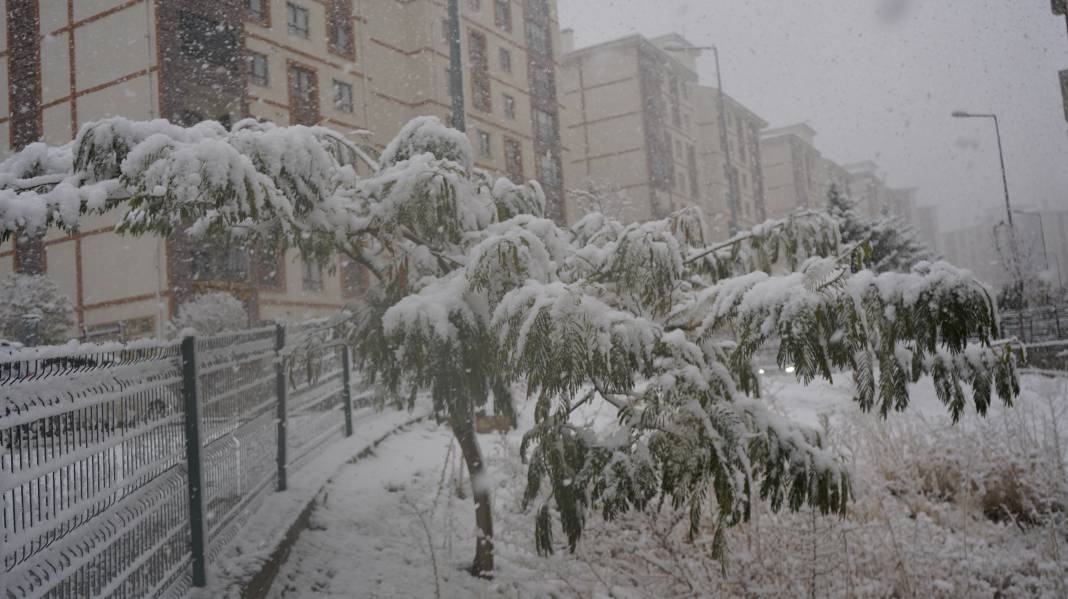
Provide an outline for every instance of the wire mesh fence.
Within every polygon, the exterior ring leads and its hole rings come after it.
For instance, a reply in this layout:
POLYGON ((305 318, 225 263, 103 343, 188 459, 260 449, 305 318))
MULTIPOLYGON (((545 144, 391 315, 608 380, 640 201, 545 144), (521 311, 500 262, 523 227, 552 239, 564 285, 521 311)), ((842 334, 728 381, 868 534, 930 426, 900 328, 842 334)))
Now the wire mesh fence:
POLYGON ((284 483, 286 468, 296 467, 351 430, 352 398, 365 405, 371 398, 353 391, 349 354, 326 323, 318 321, 173 342, 151 342, 125 346, 74 346, 0 352, 0 493, 3 497, 0 585, 7 597, 154 597, 182 595, 191 585, 203 584, 206 566, 238 531, 263 496, 284 483), (293 345, 285 345, 287 328, 293 345))
POLYGON ((1068 305, 1051 305, 1047 306, 1034 306, 1024 310, 1002 310, 1000 314, 1001 328, 1003 337, 1015 338, 1025 343, 1037 343, 1068 339, 1068 305))

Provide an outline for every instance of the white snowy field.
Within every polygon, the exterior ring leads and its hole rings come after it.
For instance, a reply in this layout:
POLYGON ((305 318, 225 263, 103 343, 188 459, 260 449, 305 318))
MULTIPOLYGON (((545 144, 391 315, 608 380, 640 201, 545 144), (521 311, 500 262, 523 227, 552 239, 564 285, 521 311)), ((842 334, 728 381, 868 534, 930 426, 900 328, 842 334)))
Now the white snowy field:
POLYGON ((765 379, 765 397, 781 410, 815 427, 827 427, 831 442, 854 459, 856 502, 847 518, 825 517, 809 512, 777 515, 758 505, 751 522, 729 532, 729 560, 722 565, 707 557, 712 531, 692 544, 686 540, 684 518, 668 508, 605 523, 595 512, 575 555, 561 545, 555 555, 541 558, 534 550, 533 516, 519 506, 526 472, 517 455, 522 431, 480 436, 493 475, 497 577, 486 582, 465 573, 474 549, 473 511, 465 472, 448 428, 423 422, 387 440, 369 458, 343 466, 323 492, 309 529, 303 532, 271 590, 270 597, 734 597, 1068 597, 1068 380, 1025 377, 1021 399, 1013 410, 995 409, 985 421, 971 415, 952 426, 928 383, 913 387, 913 409, 881 423, 875 416, 860 414, 850 401, 849 384, 802 386, 780 375, 765 379))

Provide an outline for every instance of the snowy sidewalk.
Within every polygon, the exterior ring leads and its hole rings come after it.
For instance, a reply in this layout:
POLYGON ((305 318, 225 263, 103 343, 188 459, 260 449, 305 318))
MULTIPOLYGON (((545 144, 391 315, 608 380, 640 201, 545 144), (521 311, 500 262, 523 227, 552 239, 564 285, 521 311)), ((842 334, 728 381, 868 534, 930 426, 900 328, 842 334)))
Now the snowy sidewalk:
MULTIPOLYGON (((450 488, 436 494, 439 485, 449 486, 453 481, 442 481, 442 470, 453 439, 447 428, 427 423, 420 423, 384 442, 363 460, 343 466, 322 495, 312 515, 309 528, 302 533, 271 589, 269 597, 300 597, 323 596, 352 597, 433 597, 435 592, 434 572, 428 552, 427 532, 423 528, 418 512, 428 512, 436 498, 442 505, 453 496, 450 488)), ((470 518, 457 525, 468 528, 473 525, 470 518)), ((471 548, 461 546, 456 553, 463 555, 471 548)), ((464 511, 471 511, 468 501, 463 503, 464 511)), ((430 524, 431 513, 422 516, 430 524)), ((444 570, 450 570, 450 565, 438 564, 444 570)), ((455 576, 467 576, 456 571, 455 576)))
POLYGON ((269 493, 258 506, 238 534, 209 565, 209 587, 191 591, 190 596, 208 598, 239 596, 244 586, 262 571, 293 525, 320 491, 343 466, 362 453, 373 449, 374 445, 405 427, 426 417, 429 413, 428 407, 418 406, 414 412, 387 410, 380 412, 371 408, 363 409, 354 414, 354 436, 334 442, 328 449, 305 466, 290 472, 287 491, 269 493))

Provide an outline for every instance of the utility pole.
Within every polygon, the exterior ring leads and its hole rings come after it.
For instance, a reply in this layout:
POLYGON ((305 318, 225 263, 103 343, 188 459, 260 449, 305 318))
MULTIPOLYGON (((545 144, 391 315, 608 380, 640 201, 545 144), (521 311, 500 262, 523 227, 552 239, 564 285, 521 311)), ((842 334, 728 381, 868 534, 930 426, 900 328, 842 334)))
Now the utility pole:
POLYGON ((713 52, 716 71, 718 115, 718 126, 720 134, 720 144, 724 159, 724 173, 727 179, 728 202, 730 213, 729 227, 731 236, 738 231, 738 220, 739 200, 734 167, 731 160, 726 112, 727 108, 726 97, 723 87, 722 74, 718 49, 716 45, 702 46, 677 46, 673 45, 662 48, 670 52, 696 51, 709 50, 713 52))
POLYGON ((461 131, 466 131, 466 126, 462 63, 461 30, 459 0, 448 0, 448 27, 450 68, 449 73, 449 88, 451 97, 452 113, 452 128, 461 131))
POLYGON ((1024 296, 1024 283, 1017 236, 1014 225, 1013 211, 1012 211, 1001 135, 998 117, 992 113, 971 113, 959 110, 951 113, 953 118, 978 118, 989 119, 993 121, 996 135, 1003 187, 1008 229, 1012 268, 1020 304, 1021 335, 1023 335, 1023 320, 1027 302, 1024 296))

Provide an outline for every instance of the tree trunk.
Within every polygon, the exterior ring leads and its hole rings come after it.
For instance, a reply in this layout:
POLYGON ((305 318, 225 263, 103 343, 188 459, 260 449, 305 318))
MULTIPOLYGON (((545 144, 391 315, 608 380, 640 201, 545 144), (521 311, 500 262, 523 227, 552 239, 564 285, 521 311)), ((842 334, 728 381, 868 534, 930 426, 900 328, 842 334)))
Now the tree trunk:
POLYGON ((475 506, 476 524, 478 531, 474 561, 470 569, 471 574, 479 577, 491 578, 494 567, 493 542, 493 530, 491 494, 486 485, 485 466, 476 434, 473 414, 456 415, 451 418, 451 428, 457 440, 469 472, 471 482, 472 496, 475 506))

